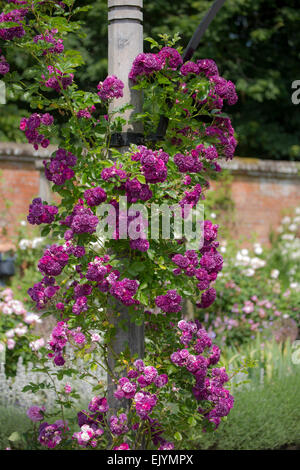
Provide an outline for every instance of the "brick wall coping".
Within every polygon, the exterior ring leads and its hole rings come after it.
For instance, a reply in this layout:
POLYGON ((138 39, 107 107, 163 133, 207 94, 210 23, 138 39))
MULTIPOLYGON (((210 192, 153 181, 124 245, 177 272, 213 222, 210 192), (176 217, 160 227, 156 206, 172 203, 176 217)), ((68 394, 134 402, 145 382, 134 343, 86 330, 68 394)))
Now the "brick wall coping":
MULTIPOLYGON (((252 158, 235 157, 232 161, 221 160, 220 163, 222 168, 230 170, 234 174, 238 174, 248 176, 254 176, 276 178, 300 179, 300 162, 290 161, 267 160, 252 158)), ((7 161, 18 162, 22 161, 35 163, 37 160, 46 159, 58 148, 52 145, 46 149, 40 148, 36 152, 31 144, 22 144, 10 142, 0 142, 0 161, 7 161)))
POLYGON ((0 161, 24 162, 30 162, 34 163, 38 159, 47 159, 58 147, 51 145, 46 149, 40 147, 36 152, 31 144, 24 144, 9 142, 0 142, 0 161))
POLYGON ((299 179, 300 182, 300 161, 290 161, 268 160, 252 158, 236 157, 231 161, 222 160, 220 164, 225 169, 231 170, 233 174, 239 174, 247 176, 254 176, 276 178, 299 179))

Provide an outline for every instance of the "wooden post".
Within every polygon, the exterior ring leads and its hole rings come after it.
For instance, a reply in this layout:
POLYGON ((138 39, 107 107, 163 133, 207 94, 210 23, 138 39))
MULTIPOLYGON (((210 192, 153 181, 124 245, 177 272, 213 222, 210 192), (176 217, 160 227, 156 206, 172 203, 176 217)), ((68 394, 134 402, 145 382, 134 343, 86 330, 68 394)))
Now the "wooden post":
MULTIPOLYGON (((125 116, 127 121, 133 113, 142 111, 142 96, 141 92, 130 89, 130 85, 128 75, 132 66, 133 61, 137 55, 143 52, 143 15, 142 11, 143 5, 143 0, 108 0, 108 74, 117 76, 124 83, 123 98, 114 101, 111 109, 118 108, 123 105, 129 103, 135 108, 126 112, 125 116)), ((137 123, 125 126, 124 131, 142 132, 141 126, 137 123)))
MULTIPOLYGON (((111 111, 123 105, 129 103, 133 105, 133 109, 126 111, 125 117, 127 120, 136 112, 140 112, 142 108, 142 94, 135 90, 131 90, 128 76, 134 59, 137 55, 143 51, 143 27, 142 22, 143 16, 142 14, 143 0, 108 0, 108 75, 115 75, 124 82, 123 98, 116 99, 111 107, 111 111)), ((110 322, 116 326, 116 335, 112 344, 112 351, 109 351, 108 360, 110 369, 114 370, 114 357, 113 352, 119 355, 128 345, 131 355, 137 354, 139 358, 144 356, 144 326, 138 326, 130 322, 129 314, 127 309, 123 304, 118 303, 116 308, 114 308, 110 315, 110 322), (117 326, 121 322, 127 325, 126 331, 117 326)), ((125 404, 114 398, 113 394, 115 386, 108 374, 108 400, 112 413, 125 404)), ((123 131, 130 132, 139 133, 143 130, 140 125, 136 124, 127 124, 123 131)), ((120 151, 126 151, 127 147, 121 147, 120 151)))

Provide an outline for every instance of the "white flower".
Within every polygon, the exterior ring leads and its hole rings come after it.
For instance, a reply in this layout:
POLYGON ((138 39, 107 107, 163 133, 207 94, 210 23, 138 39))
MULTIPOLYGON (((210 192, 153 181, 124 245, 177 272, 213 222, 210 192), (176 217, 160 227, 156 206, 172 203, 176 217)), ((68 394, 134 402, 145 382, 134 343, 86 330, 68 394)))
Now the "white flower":
POLYGON ((271 272, 271 278, 276 279, 277 279, 280 273, 281 272, 277 269, 273 269, 271 272))
POLYGON ((255 270, 251 268, 249 268, 243 272, 244 275, 248 277, 252 277, 255 273, 255 270))
POLYGON ((27 326, 23 325, 25 326, 21 325, 23 326, 19 326, 15 328, 15 332, 17 336, 22 336, 26 334, 28 330, 27 326))
POLYGON ((289 318, 289 315, 288 314, 284 314, 283 317, 285 319, 289 318))
POLYGON ((251 259, 251 265, 253 269, 257 269, 262 267, 265 266, 266 263, 265 260, 260 259, 260 258, 255 257, 251 259))
POLYGON ((33 239, 32 244, 32 248, 34 249, 38 247, 44 240, 45 239, 41 237, 37 237, 33 239))
POLYGON ((297 289, 298 285, 298 283, 297 282, 293 282, 290 284, 290 288, 295 289, 297 289))
POLYGON ((37 314, 33 313, 27 313, 27 314, 24 319, 24 322, 30 325, 34 323, 42 323, 42 321, 37 314))
POLYGON ((45 345, 45 340, 42 338, 40 338, 36 340, 29 343, 29 345, 33 351, 36 351, 45 345))
POLYGON ((2 313, 6 315, 11 315, 13 313, 13 309, 7 304, 3 306, 2 309, 2 313))
POLYGON ((297 225, 293 223, 294 224, 289 225, 288 229, 291 231, 296 231, 298 227, 297 226, 297 225))
POLYGON ((295 234, 283 234, 282 237, 283 240, 293 240, 295 236, 293 235, 295 234))
POLYGON ((255 243, 257 244, 254 244, 254 250, 255 254, 259 255, 263 253, 263 250, 260 244, 259 243, 255 243))
POLYGON ((16 342, 12 339, 8 339, 7 344, 7 348, 10 350, 14 349, 16 342))
POLYGON ((293 220, 293 223, 296 224, 300 224, 300 216, 296 216, 293 220))
POLYGON ((214 219, 216 218, 216 214, 215 213, 211 213, 210 216, 213 220, 214 219))
POLYGON ((28 223, 24 220, 23 219, 20 223, 21 226, 26 226, 27 224, 28 223))
POLYGON ((7 338, 13 338, 15 333, 16 332, 12 329, 8 330, 7 330, 5 334, 7 338))
POLYGON ((81 428, 80 439, 86 442, 88 442, 92 436, 93 434, 93 430, 87 425, 83 425, 81 428))
POLYGON ((19 243, 19 247, 21 250, 25 250, 31 246, 31 241, 26 239, 21 239, 19 243))
POLYGON ((298 215, 300 215, 300 207, 298 207, 295 209, 295 213, 298 215))
POLYGON ((223 253, 227 252, 226 251, 226 247, 225 246, 221 246, 220 248, 220 252, 223 253))
POLYGON ((251 257, 247 256, 248 252, 248 250, 244 249, 240 251, 239 251, 236 256, 237 264, 238 265, 240 264, 245 266, 249 264, 250 260, 250 258, 251 257))
POLYGON ((91 336, 92 343, 93 342, 99 342, 100 340, 101 339, 99 334, 95 333, 94 332, 91 336))
POLYGON ((289 224, 291 222, 291 218, 287 216, 283 218, 281 222, 283 224, 289 224))

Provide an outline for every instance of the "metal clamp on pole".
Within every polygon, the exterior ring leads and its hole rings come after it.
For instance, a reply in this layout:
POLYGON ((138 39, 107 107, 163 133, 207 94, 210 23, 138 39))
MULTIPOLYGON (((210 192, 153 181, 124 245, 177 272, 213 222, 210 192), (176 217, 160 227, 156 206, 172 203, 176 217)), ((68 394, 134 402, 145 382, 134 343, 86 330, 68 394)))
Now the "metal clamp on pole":
POLYGON ((110 144, 113 147, 128 147, 132 144, 139 145, 143 145, 144 143, 144 136, 142 133, 126 132, 123 132, 119 133, 115 133, 111 135, 111 139, 110 144))

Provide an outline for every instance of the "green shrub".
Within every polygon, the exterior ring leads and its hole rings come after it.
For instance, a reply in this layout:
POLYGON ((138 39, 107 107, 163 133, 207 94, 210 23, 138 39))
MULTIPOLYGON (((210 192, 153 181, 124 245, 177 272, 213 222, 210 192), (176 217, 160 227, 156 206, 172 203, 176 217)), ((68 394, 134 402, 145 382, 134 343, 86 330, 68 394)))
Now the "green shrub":
POLYGON ((195 448, 207 449, 211 448, 218 449, 223 449, 244 450, 277 449, 290 444, 295 444, 300 446, 300 390, 299 386, 300 374, 300 367, 297 373, 249 390, 246 389, 235 392, 235 405, 228 418, 226 423, 221 424, 218 430, 213 434, 203 435, 195 445, 195 448))
POLYGON ((5 449, 12 446, 12 442, 9 441, 9 437, 14 433, 18 433, 21 438, 21 441, 15 441, 16 448, 25 443, 24 442, 21 436, 25 434, 32 427, 24 409, 13 407, 0 406, 0 449, 5 449))

